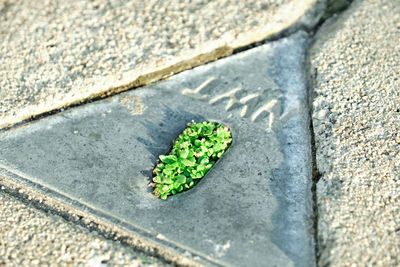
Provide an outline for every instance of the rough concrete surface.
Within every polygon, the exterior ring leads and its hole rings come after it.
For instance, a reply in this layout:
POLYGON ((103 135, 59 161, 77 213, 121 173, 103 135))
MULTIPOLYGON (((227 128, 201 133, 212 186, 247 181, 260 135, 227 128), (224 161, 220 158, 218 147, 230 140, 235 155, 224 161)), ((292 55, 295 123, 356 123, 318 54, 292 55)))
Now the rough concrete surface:
POLYGON ((312 28, 322 16, 326 0, 254 0, 244 1, 224 0, 212 1, 208 0, 136 1, 115 0, 111 1, 100 0, 92 1, 63 1, 0 0, 0 129, 32 116, 98 96, 149 83, 178 72, 230 54, 237 48, 259 41, 290 28, 312 28))
POLYGON ((305 70, 306 54, 308 35, 303 32, 177 75, 165 81, 106 99, 78 107, 0 134, 0 173, 9 179, 26 180, 50 189, 46 195, 58 198, 60 194, 74 202, 74 207, 85 210, 128 229, 134 234, 139 233, 154 242, 161 242, 166 247, 210 265, 239 266, 311 266, 315 264, 313 235, 311 179, 312 166, 305 70), (217 121, 229 126, 233 134, 233 145, 220 161, 194 189, 163 201, 152 196, 148 186, 152 177, 151 172, 159 155, 167 153, 173 141, 191 120, 199 121, 208 120, 217 121))
POLYGON ((322 175, 317 185, 317 196, 319 217, 318 224, 318 234, 320 254, 319 265, 324 266, 400 266, 400 65, 400 1, 383 0, 375 1, 356 1, 336 20, 332 20, 324 25, 317 35, 316 42, 311 51, 311 70, 314 80, 313 120, 316 145, 317 166, 322 175))
POLYGON ((168 266, 167 264, 155 258, 136 251, 129 247, 114 241, 108 240, 96 233, 66 221, 60 217, 47 212, 42 211, 27 205, 16 199, 0 191, 0 266, 88 266, 92 267, 121 266, 168 266))

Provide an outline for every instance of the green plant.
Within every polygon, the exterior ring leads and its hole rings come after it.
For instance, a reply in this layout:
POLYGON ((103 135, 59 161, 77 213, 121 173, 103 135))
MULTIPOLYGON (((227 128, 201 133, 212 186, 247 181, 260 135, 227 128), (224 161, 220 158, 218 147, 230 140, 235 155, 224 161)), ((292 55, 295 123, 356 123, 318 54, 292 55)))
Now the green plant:
POLYGON ((174 195, 183 191, 189 190, 199 182, 222 156, 232 144, 232 137, 230 129, 228 127, 218 123, 204 121, 199 123, 192 121, 182 133, 175 141, 169 155, 159 155, 159 162, 156 166, 153 171, 154 176, 153 181, 150 185, 154 187, 153 194, 161 199, 166 200, 169 195, 174 195))

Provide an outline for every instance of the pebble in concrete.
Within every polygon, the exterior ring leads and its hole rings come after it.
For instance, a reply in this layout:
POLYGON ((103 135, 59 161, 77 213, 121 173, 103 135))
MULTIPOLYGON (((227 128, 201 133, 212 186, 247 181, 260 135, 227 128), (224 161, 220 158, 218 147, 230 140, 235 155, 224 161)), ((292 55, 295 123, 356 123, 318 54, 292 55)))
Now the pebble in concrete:
POLYGON ((269 0, 259 1, 255 0, 239 1, 228 0, 206 1, 173 0, 169 1, 147 0, 126 1, 122 0, 68 1, 58 0, 33 2, 29 0, 0 1, 0 129, 9 126, 36 115, 109 93, 118 92, 137 86, 150 83, 173 74, 231 54, 234 49, 259 41, 288 29, 295 30, 301 27, 312 28, 323 14, 325 0, 269 0))
POLYGON ((163 246, 192 257, 207 264, 243 266, 313 266, 315 262, 312 228, 311 157, 305 71, 307 34, 300 32, 292 36, 177 75, 168 80, 107 99, 68 110, 1 134, 0 139, 0 163, 2 176, 21 182, 41 185, 51 197, 68 199, 78 209, 92 212, 106 220, 112 220, 135 234, 146 233, 146 238, 154 242, 162 242, 163 246), (219 162, 195 188, 164 201, 153 197, 148 186, 158 155, 166 153, 177 136, 191 120, 211 120, 227 124, 233 132, 234 144, 219 162))

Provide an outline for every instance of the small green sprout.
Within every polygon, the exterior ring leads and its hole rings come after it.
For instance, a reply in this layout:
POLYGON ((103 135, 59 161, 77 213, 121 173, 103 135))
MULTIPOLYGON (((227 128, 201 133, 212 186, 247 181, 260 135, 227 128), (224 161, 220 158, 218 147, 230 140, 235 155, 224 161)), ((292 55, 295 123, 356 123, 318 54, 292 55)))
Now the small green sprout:
POLYGON ((204 121, 200 123, 196 123, 192 121, 179 137, 174 142, 172 149, 168 155, 159 155, 159 162, 153 170, 153 182, 149 185, 154 187, 153 194, 157 197, 166 200, 169 195, 173 195, 190 189, 196 185, 225 153, 232 143, 232 137, 231 132, 228 127, 218 123, 204 121))

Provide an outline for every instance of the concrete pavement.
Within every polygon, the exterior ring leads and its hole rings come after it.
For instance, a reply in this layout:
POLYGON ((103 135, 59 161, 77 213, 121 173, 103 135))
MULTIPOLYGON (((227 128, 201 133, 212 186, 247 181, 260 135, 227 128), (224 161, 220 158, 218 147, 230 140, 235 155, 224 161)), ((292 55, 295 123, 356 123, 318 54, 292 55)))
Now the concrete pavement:
POLYGON ((356 1, 341 15, 325 23, 318 32, 315 43, 310 52, 311 74, 314 89, 313 106, 313 123, 314 127, 317 169, 322 174, 317 184, 319 259, 320 266, 399 266, 400 260, 400 105, 400 1, 379 0, 381 1, 356 1))

